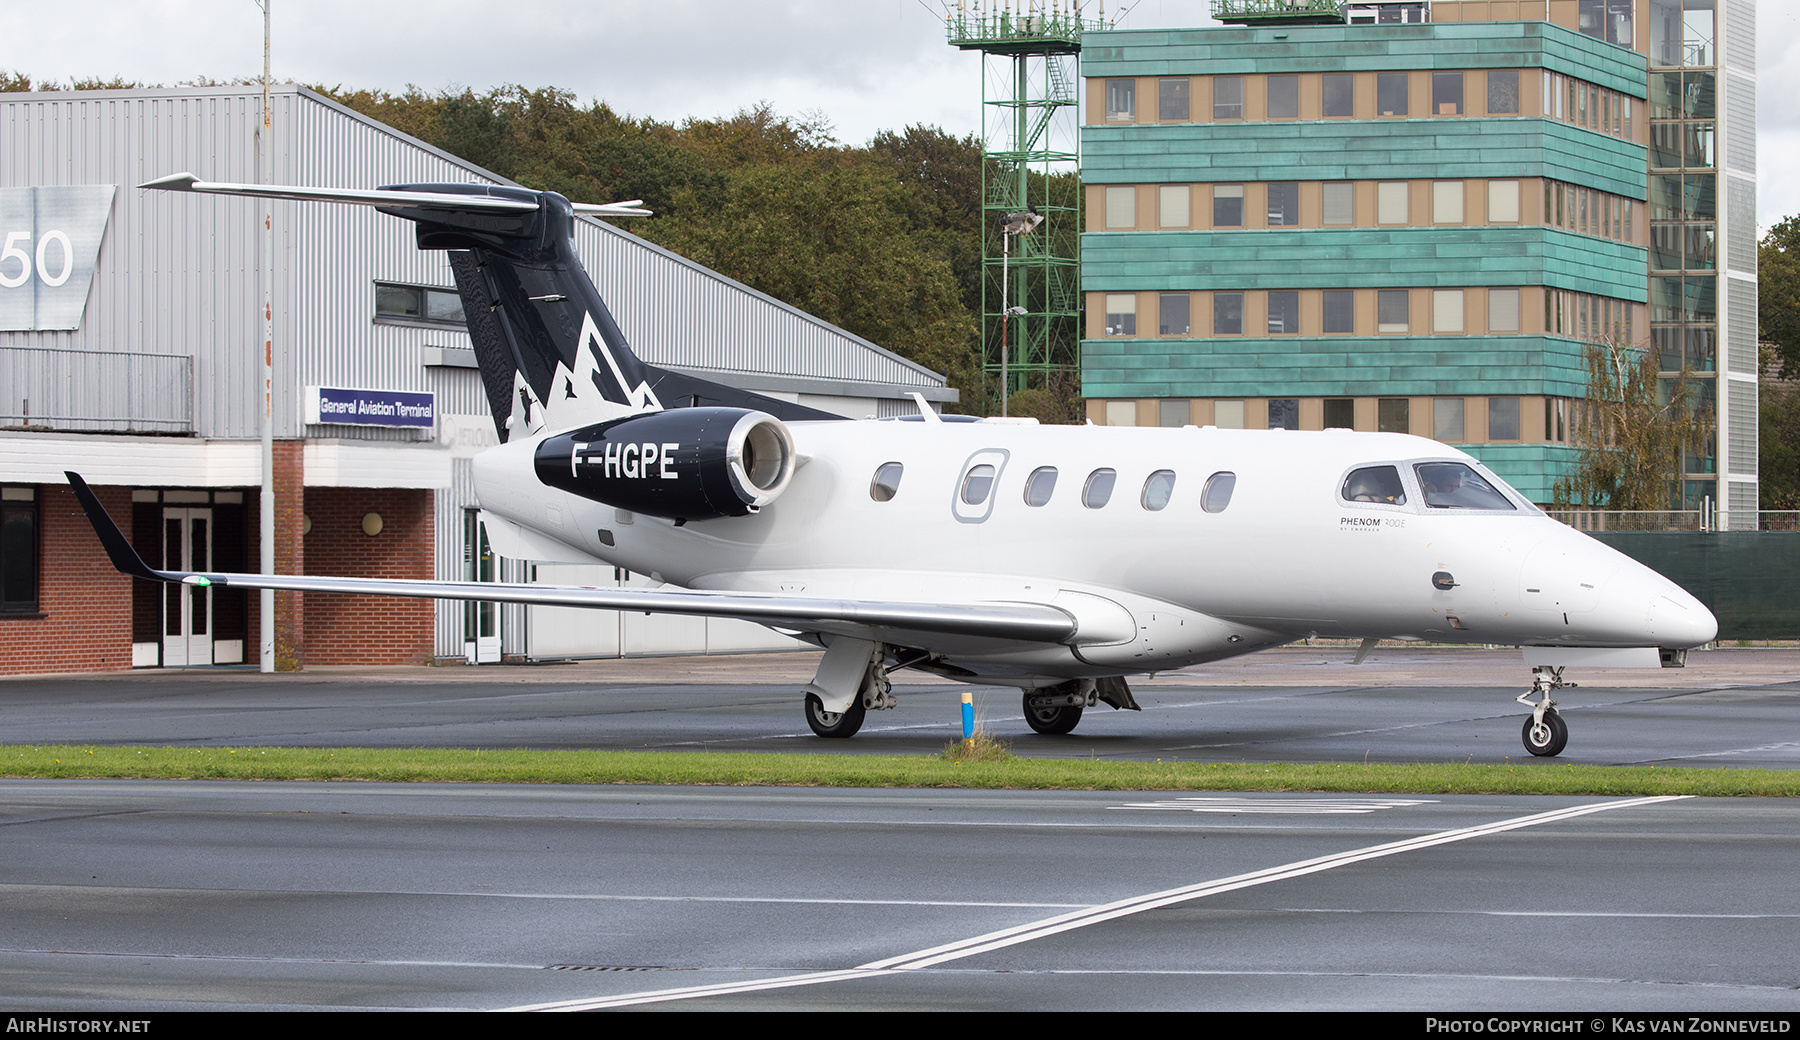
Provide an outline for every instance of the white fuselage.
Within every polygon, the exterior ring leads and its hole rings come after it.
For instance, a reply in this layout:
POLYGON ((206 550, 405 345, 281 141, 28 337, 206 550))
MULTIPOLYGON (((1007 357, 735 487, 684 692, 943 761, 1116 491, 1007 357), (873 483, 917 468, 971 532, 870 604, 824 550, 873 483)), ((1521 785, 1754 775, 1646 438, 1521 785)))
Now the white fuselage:
POLYGON ((1446 642, 1614 647, 1689 647, 1711 640, 1717 624, 1703 605, 1657 573, 1550 518, 1482 471, 1512 499, 1510 511, 1426 507, 1413 463, 1437 460, 1480 466, 1472 457, 1434 441, 1398 434, 1044 426, 1002 421, 971 423, 864 421, 788 424, 803 462, 782 497, 754 515, 686 523, 630 514, 539 484, 529 461, 537 437, 495 448, 476 460, 476 482, 483 509, 600 560, 693 589, 929 603, 1036 602, 1062 607, 1080 623, 1076 638, 1061 646, 950 638, 924 648, 975 674, 1020 681, 1147 672, 1238 654, 1306 636, 1408 638, 1446 642), (1376 464, 1393 464, 1408 484, 1405 504, 1345 501, 1340 492, 1350 471, 1376 464), (1236 476, 1228 505, 1214 513, 1203 508, 1202 490, 1217 472, 1236 476), (1026 503, 1026 480, 1043 466, 1058 470, 1054 491, 1041 507, 1026 503), (1097 509, 1083 503, 1085 483, 1100 468, 1117 473, 1110 499, 1097 509), (992 491, 975 504, 963 490, 969 466, 993 465, 992 491), (1165 508, 1145 508, 1145 482, 1159 470, 1174 474, 1165 508), (885 502, 871 494, 872 478, 887 463, 902 464, 896 492, 885 502))

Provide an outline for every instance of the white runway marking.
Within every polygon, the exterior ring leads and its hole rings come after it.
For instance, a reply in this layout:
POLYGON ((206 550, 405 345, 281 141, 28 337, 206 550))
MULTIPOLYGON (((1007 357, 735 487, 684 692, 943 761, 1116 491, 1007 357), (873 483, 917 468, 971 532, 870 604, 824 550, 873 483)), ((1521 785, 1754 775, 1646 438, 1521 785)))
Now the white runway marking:
POLYGON ((1549 811, 1472 827, 1453 829, 1122 900, 847 969, 714 985, 679 988, 608 997, 532 1005, 506 1009, 518 1011, 583 1011, 770 990, 866 978, 923 969, 1093 925, 1210 896, 1320 872, 1365 861, 1569 819, 1609 810, 1680 800, 1690 796, 1655 796, 1604 802, 1549 811))

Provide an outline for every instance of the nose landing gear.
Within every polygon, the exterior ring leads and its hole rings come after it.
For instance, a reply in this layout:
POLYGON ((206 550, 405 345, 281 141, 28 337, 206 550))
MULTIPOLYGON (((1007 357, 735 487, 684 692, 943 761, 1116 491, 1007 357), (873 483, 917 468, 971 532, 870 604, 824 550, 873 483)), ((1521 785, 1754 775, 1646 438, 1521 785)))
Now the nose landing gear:
POLYGON ((1550 695, 1554 690, 1577 685, 1562 680, 1562 668, 1539 666, 1533 668, 1533 689, 1517 697, 1517 701, 1532 708, 1532 715, 1525 721, 1522 731, 1522 738, 1525 748, 1535 757, 1556 757, 1566 746, 1568 735, 1567 727, 1550 695), (1540 700, 1534 704, 1529 698, 1534 694, 1540 695, 1540 700))

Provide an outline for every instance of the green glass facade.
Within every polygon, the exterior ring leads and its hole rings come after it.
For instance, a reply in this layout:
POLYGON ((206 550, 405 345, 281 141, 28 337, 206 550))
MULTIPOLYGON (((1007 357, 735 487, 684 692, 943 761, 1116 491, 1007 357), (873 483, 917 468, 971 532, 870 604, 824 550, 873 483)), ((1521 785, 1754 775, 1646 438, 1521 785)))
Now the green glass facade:
POLYGON ((1090 218, 1082 242, 1082 285, 1090 312, 1082 345, 1083 388, 1097 422, 1132 415, 1097 402, 1193 399, 1201 422, 1215 403, 1268 398, 1269 406, 1218 411, 1317 428, 1333 423, 1333 399, 1358 398, 1357 428, 1377 429, 1375 400, 1411 398, 1411 432, 1466 431, 1450 437, 1536 501, 1549 502, 1553 483, 1572 465, 1565 410, 1584 391, 1583 341, 1616 337, 1649 348, 1653 334, 1704 355, 1685 321, 1667 319, 1711 286, 1683 281, 1713 246, 1703 232, 1711 188, 1681 182, 1686 166, 1652 174, 1651 152, 1684 164, 1707 157, 1710 140, 1697 95, 1678 77, 1654 100, 1648 60, 1630 49, 1543 21, 1109 31, 1084 37, 1082 73, 1090 87, 1081 147, 1090 218), (1106 106, 1106 84, 1129 80, 1148 101, 1132 112, 1106 106), (1154 107, 1159 84, 1176 81, 1191 118, 1172 119, 1154 107), (1181 295, 1179 325, 1151 317, 1161 293, 1181 295), (1647 147, 1653 118, 1674 125, 1647 147), (1292 399, 1324 399, 1323 410, 1290 407, 1292 399), (1434 428, 1432 407, 1456 418, 1434 428))

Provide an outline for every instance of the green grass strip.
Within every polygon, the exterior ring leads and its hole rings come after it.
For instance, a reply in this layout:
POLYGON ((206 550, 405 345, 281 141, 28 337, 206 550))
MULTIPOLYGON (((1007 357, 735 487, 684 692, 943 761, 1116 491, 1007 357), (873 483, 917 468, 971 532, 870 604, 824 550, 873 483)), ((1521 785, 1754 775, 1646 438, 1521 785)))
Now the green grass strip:
POLYGON ((855 787, 1156 791, 1258 791, 1473 794, 1800 796, 1800 770, 1704 769, 1575 765, 1521 759, 1517 764, 1321 764, 1146 762, 1010 757, 998 761, 960 762, 941 757, 734 753, 244 747, 0 746, 0 776, 15 778, 177 779, 855 787))

